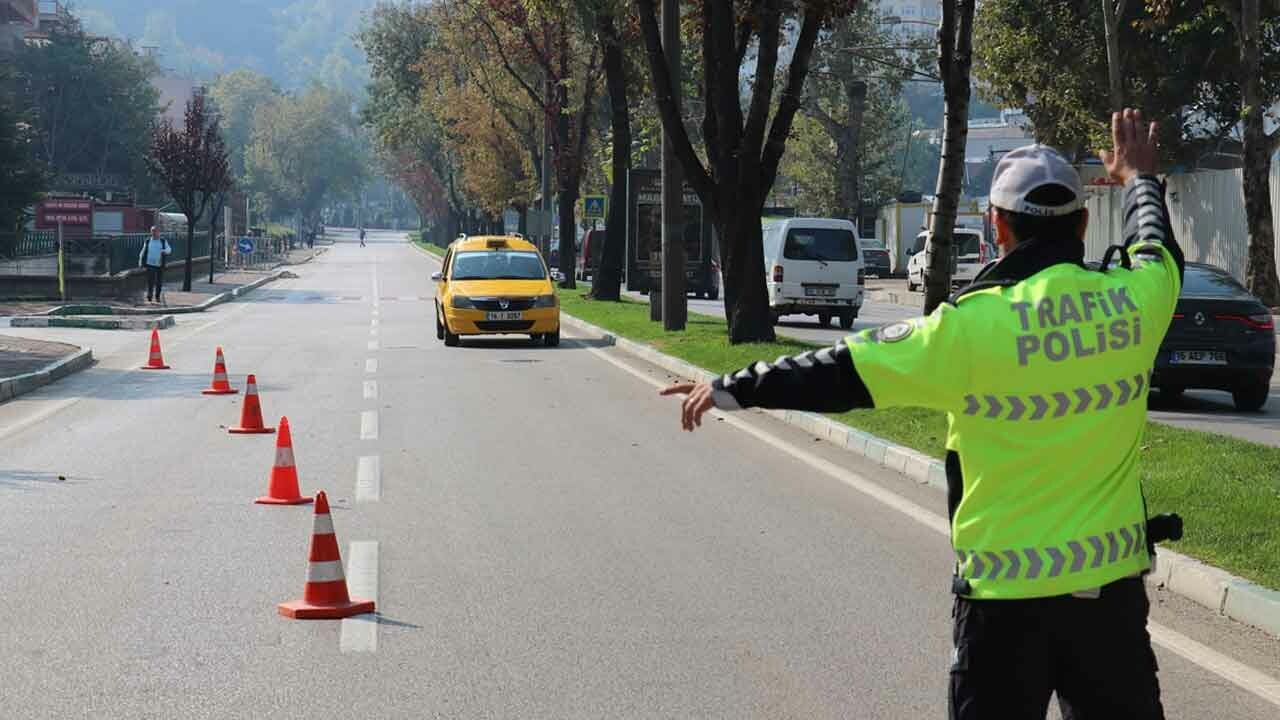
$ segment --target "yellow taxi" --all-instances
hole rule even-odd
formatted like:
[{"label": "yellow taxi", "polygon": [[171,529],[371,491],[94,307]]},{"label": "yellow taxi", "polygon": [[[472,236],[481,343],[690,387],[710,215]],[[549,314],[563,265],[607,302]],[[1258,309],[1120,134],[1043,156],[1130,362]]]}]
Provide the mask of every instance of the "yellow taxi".
[{"label": "yellow taxi", "polygon": [[435,305],[437,337],[450,347],[457,346],[463,335],[526,334],[550,347],[558,346],[560,337],[559,302],[548,269],[536,247],[519,236],[461,236],[449,246],[444,257],[442,271],[431,275],[437,286]]}]

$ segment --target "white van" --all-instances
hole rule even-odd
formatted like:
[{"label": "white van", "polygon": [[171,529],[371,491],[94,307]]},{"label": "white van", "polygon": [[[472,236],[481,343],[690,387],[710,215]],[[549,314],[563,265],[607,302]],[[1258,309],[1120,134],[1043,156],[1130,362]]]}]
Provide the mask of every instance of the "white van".
[{"label": "white van", "polygon": [[[995,258],[994,249],[984,240],[982,229],[957,226],[953,232],[953,248],[956,253],[956,261],[952,278],[952,287],[968,285],[986,264]],[[927,231],[918,234],[911,249],[907,267],[907,286],[909,291],[914,291],[923,287],[926,256],[924,250],[928,235]]]},{"label": "white van", "polygon": [[850,329],[863,303],[865,279],[864,265],[854,224],[848,220],[817,218],[768,219],[763,225],[763,251],[770,308],[775,323],[782,315],[795,314],[815,315],[824,327],[833,318],[839,318],[841,328]]}]

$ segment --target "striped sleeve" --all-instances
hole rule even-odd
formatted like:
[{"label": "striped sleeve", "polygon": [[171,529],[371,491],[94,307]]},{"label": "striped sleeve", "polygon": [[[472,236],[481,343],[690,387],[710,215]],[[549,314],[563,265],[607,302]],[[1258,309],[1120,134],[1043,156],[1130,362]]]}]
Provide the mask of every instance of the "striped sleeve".
[{"label": "striped sleeve", "polygon": [[712,382],[712,399],[718,408],[728,410],[753,407],[831,412],[839,412],[873,405],[870,394],[853,365],[850,350],[844,342],[831,347],[810,351],[789,357],[780,357],[772,363],[757,362],[734,373],[724,375]]},{"label": "striped sleeve", "polygon": [[1141,175],[1125,185],[1123,199],[1124,245],[1132,255],[1152,257],[1164,261],[1166,252],[1177,268],[1177,274],[1180,286],[1185,266],[1184,255],[1174,236],[1165,199],[1165,186],[1155,176]]}]

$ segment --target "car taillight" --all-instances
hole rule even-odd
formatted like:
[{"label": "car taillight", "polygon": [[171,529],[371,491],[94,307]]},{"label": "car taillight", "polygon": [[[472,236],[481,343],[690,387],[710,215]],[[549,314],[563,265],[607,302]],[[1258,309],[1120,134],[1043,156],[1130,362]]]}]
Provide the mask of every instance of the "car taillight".
[{"label": "car taillight", "polygon": [[772,277],[772,281],[775,283],[783,283],[784,273],[783,267],[779,265],[775,265],[773,268]]},{"label": "car taillight", "polygon": [[979,246],[980,250],[979,255],[979,262],[985,265],[989,260],[990,251],[987,242],[979,242]]},{"label": "car taillight", "polygon": [[1229,314],[1217,314],[1214,319],[1221,321],[1228,321],[1239,322],[1254,330],[1274,330],[1274,318],[1269,314],[1257,314],[1248,316]]},{"label": "car taillight", "polygon": [[865,272],[864,268],[859,268],[857,272],[857,284],[861,286],[861,285],[865,285]]}]

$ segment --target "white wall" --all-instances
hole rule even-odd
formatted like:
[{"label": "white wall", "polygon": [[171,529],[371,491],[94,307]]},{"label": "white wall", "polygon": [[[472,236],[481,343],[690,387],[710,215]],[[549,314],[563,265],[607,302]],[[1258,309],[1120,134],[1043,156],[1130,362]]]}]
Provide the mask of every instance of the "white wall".
[{"label": "white wall", "polygon": [[[1189,261],[1207,263],[1222,267],[1243,283],[1248,247],[1242,184],[1242,171],[1237,169],[1173,175],[1168,177],[1168,204],[1175,235]],[[1122,243],[1122,193],[1120,188],[1090,188],[1088,207],[1090,215],[1089,228],[1086,238],[1086,259],[1100,260],[1108,245]],[[1270,183],[1273,216],[1280,228],[1280,153],[1273,159]],[[1276,259],[1280,265],[1280,252]]]}]

